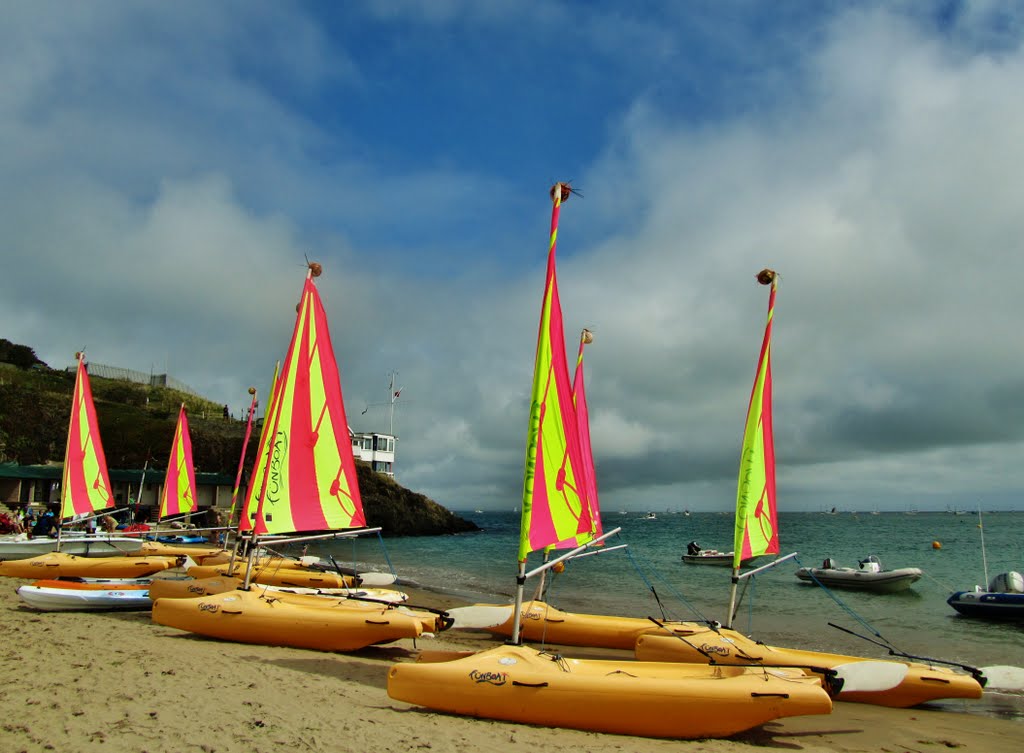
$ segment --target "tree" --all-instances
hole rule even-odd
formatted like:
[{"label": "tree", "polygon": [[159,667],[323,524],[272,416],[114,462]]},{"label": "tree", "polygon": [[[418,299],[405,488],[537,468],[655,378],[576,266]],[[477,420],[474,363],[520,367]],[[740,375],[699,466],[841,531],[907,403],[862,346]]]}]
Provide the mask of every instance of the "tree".
[{"label": "tree", "polygon": [[13,343],[3,338],[0,338],[0,362],[5,362],[14,365],[23,370],[27,370],[38,364],[43,364],[36,355],[33,349],[27,346]]}]

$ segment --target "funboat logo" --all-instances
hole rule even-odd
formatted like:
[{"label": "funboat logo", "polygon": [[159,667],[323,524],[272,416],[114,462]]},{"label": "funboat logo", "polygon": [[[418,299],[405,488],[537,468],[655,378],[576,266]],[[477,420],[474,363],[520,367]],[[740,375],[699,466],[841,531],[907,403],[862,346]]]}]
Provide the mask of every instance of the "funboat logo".
[{"label": "funboat logo", "polygon": [[269,472],[269,481],[264,501],[273,508],[281,499],[284,485],[283,474],[284,467],[283,462],[287,455],[289,443],[289,436],[287,431],[281,429],[277,433],[273,446],[271,462]]},{"label": "funboat logo", "polygon": [[728,656],[730,653],[730,649],[725,647],[706,643],[701,645],[700,650],[706,654],[716,654],[720,656]]},{"label": "funboat logo", "polygon": [[470,679],[478,684],[485,683],[497,686],[505,685],[508,679],[506,673],[499,672],[472,670],[469,674]]},{"label": "funboat logo", "polygon": [[214,613],[218,611],[220,607],[220,604],[211,603],[207,603],[199,602],[198,607],[199,611]]}]

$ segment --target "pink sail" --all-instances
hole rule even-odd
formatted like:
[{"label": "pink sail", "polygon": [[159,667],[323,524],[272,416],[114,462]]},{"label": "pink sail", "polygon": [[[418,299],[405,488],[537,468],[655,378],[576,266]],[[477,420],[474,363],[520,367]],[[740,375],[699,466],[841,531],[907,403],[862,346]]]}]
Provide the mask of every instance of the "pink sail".
[{"label": "pink sail", "polygon": [[588,409],[585,388],[583,355],[585,346],[593,341],[592,333],[585,328],[581,334],[572,392],[579,440],[581,463],[581,470],[590,511],[591,529],[583,533],[560,542],[551,548],[557,549],[576,548],[599,536],[603,533],[603,526],[600,514],[595,470],[590,435]]},{"label": "pink sail", "polygon": [[575,538],[588,540],[594,530],[584,474],[577,419],[567,365],[561,307],[558,294],[556,267],[557,228],[561,203],[568,195],[568,186],[558,183],[552,190],[553,205],[547,273],[538,337],[525,468],[519,560],[524,561],[529,553]]},{"label": "pink sail", "polygon": [[746,420],[739,474],[734,539],[734,568],[738,569],[742,560],[752,557],[779,553],[772,413],[771,337],[778,275],[770,270],[764,270],[757,277],[761,283],[771,285],[766,326]]},{"label": "pink sail", "polygon": [[190,513],[197,508],[195,473],[191,441],[185,407],[182,403],[180,410],[170,452],[164,484],[159,507],[158,519]]},{"label": "pink sail", "polygon": [[254,475],[262,474],[253,530],[256,535],[346,529],[366,526],[341,390],[340,377],[329,333],[327,317],[312,277],[315,265],[306,280],[291,341],[265,422],[270,428],[265,441],[267,453],[259,458],[263,464]]},{"label": "pink sail", "polygon": [[105,456],[100,436],[90,383],[83,353],[77,353],[76,381],[73,394],[61,489],[61,519],[67,519],[77,515],[86,514],[113,507],[114,503]]}]

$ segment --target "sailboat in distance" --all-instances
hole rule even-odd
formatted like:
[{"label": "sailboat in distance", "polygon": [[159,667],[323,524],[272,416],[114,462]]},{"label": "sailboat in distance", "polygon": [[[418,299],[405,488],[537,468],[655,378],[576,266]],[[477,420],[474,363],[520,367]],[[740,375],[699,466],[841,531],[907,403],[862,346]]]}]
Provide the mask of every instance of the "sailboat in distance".
[{"label": "sailboat in distance", "polygon": [[[179,560],[164,557],[148,558],[123,556],[125,552],[139,550],[141,542],[124,537],[66,535],[62,524],[55,540],[46,538],[10,544],[40,546],[40,551],[57,550],[34,557],[30,548],[28,559],[8,559],[0,563],[0,575],[25,578],[88,577],[104,578],[141,577],[175,566]],[[84,353],[76,354],[77,365],[61,488],[60,519],[63,525],[75,519],[81,520],[114,508],[114,502]],[[80,552],[91,556],[81,558],[69,552]],[[0,556],[10,557],[10,553],[0,549]]]},{"label": "sailboat in distance", "polygon": [[[255,537],[242,587],[194,598],[156,597],[153,609],[153,622],[210,637],[239,642],[336,651],[348,651],[440,630],[446,626],[441,614],[333,597],[265,590],[261,584],[333,588],[348,585],[338,574],[287,566],[259,572],[259,584],[249,586],[256,573],[254,553],[260,537],[330,531],[330,536],[366,526],[345,414],[338,368],[331,341],[326,314],[313,278],[321,274],[320,264],[310,264],[297,312],[293,334],[265,419],[265,433],[256,477],[261,478],[257,505],[250,519]],[[193,576],[204,568],[189,568]]]},{"label": "sailboat in distance", "polygon": [[158,518],[188,514],[196,510],[196,486],[191,437],[189,430],[185,404],[181,403],[166,472],[164,487],[160,502]]},{"label": "sailboat in distance", "polygon": [[84,352],[77,352],[76,377],[61,486],[61,521],[69,520],[77,515],[94,513],[114,506],[105,454],[100,437],[98,424]]}]

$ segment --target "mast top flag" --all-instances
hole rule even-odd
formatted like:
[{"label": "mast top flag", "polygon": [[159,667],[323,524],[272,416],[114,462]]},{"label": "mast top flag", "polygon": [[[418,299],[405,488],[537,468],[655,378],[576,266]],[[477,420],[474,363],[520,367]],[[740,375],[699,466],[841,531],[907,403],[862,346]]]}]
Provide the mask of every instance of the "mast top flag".
[{"label": "mast top flag", "polygon": [[262,476],[253,530],[255,535],[334,530],[365,527],[365,518],[359,490],[337,364],[330,337],[326,314],[313,279],[321,274],[320,264],[310,263],[297,313],[293,336],[265,418],[268,433],[265,439],[266,453],[258,458],[264,465],[254,476]]},{"label": "mast top flag", "polygon": [[756,556],[779,553],[772,412],[771,338],[778,274],[770,269],[765,269],[757,274],[758,283],[770,286],[767,320],[754,383],[749,403],[740,462],[736,508],[733,569],[738,571],[741,560]]},{"label": "mast top flag", "polygon": [[573,191],[568,184],[559,182],[550,189],[553,205],[546,281],[539,326],[526,453],[519,559],[523,563],[530,552],[573,540],[588,540],[593,537],[594,525],[589,502],[576,413],[566,358],[563,321],[557,285],[556,256],[558,224],[561,205]]},{"label": "mast top flag", "polygon": [[113,507],[114,503],[105,455],[100,437],[97,418],[84,353],[79,351],[76,355],[77,365],[76,378],[72,402],[61,488],[61,520]]}]

